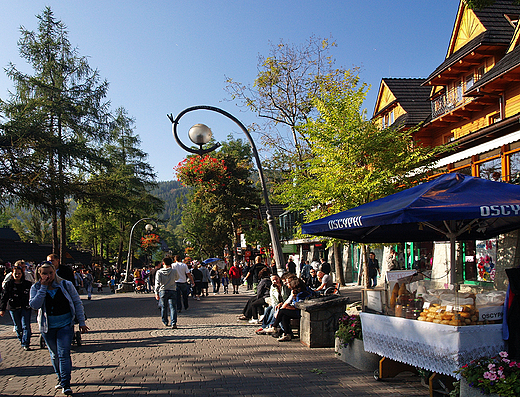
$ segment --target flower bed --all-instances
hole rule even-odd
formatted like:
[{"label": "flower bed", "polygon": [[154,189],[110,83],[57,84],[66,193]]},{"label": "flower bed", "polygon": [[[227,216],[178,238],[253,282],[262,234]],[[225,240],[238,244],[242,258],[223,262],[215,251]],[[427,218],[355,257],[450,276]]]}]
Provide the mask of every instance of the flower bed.
[{"label": "flower bed", "polygon": [[467,383],[469,387],[488,395],[494,393],[504,397],[515,397],[520,395],[520,362],[509,359],[507,352],[500,352],[498,356],[494,357],[484,357],[474,360],[457,371]]},{"label": "flower bed", "polygon": [[358,339],[362,340],[362,330],[360,316],[358,315],[346,315],[339,319],[339,328],[337,332],[336,331],[336,336],[339,340],[341,347],[346,347],[352,343],[354,339]]}]

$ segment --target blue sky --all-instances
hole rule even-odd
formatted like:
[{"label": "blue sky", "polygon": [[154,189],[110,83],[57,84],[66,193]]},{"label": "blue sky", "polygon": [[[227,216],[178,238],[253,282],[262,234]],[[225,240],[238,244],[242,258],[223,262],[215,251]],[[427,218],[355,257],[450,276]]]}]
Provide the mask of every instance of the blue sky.
[{"label": "blue sky", "polygon": [[[444,60],[458,7],[458,0],[419,1],[415,0],[316,1],[182,0],[173,1],[49,0],[6,1],[0,14],[0,34],[1,40],[0,65],[3,69],[11,61],[22,71],[31,72],[19,55],[17,46],[20,25],[29,30],[37,30],[37,16],[48,4],[58,19],[66,24],[72,45],[77,47],[80,55],[88,56],[91,67],[99,70],[101,77],[110,83],[108,96],[113,108],[124,107],[135,120],[135,132],[140,136],[142,149],[147,152],[159,180],[174,179],[172,168],[187,155],[174,141],[166,114],[176,115],[185,108],[196,105],[210,105],[220,107],[233,114],[245,124],[262,122],[255,115],[235,105],[224,90],[226,76],[246,84],[252,84],[257,73],[258,54],[267,55],[270,42],[304,43],[310,36],[333,38],[338,45],[332,52],[338,66],[361,68],[360,79],[372,86],[365,103],[369,116],[373,111],[381,78],[426,77]],[[224,140],[230,132],[237,138],[245,138],[236,126],[220,115],[206,112],[191,112],[180,120],[179,134],[184,143],[189,144],[187,132],[192,123],[201,122],[211,126],[217,140]],[[13,85],[4,72],[0,72],[0,98],[6,99]]]}]

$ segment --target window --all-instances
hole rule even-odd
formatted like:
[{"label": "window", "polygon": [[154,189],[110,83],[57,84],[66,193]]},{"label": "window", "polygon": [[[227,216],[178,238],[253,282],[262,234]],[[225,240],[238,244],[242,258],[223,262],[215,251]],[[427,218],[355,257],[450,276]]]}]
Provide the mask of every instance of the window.
[{"label": "window", "polygon": [[465,91],[467,91],[473,86],[474,82],[474,75],[472,74],[468,75],[467,75],[465,79]]},{"label": "window", "polygon": [[498,112],[496,112],[489,116],[488,117],[488,125],[491,125],[500,121],[501,121],[500,113]]},{"label": "window", "polygon": [[475,76],[477,81],[481,79],[483,76],[485,72],[485,68],[486,67],[482,66],[478,68],[476,72],[476,76]]},{"label": "window", "polygon": [[479,176],[482,178],[494,181],[502,181],[502,165],[501,158],[499,157],[494,159],[487,161],[479,165]]},{"label": "window", "polygon": [[515,152],[508,156],[509,157],[510,165],[510,172],[511,180],[515,180],[515,181],[520,179],[520,152]]},{"label": "window", "polygon": [[463,92],[462,81],[459,81],[456,85],[455,89],[456,95],[456,100],[457,102],[461,102],[463,98]]}]

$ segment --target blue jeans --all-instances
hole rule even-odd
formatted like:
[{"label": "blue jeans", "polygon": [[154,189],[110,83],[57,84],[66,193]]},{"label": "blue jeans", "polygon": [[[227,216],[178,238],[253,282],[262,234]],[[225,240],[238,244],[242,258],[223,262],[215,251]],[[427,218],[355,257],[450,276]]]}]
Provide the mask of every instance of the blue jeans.
[{"label": "blue jeans", "polygon": [[171,321],[171,325],[175,325],[177,322],[177,307],[176,309],[177,301],[177,294],[176,290],[163,290],[159,292],[161,304],[161,310],[162,320],[165,325],[169,325],[168,318],[168,309],[169,309]]},{"label": "blue jeans", "polygon": [[184,304],[184,309],[188,309],[189,306],[188,301],[188,295],[189,291],[188,287],[188,283],[176,283],[177,291],[177,310],[182,310],[182,304]]},{"label": "blue jeans", "polygon": [[17,335],[20,341],[22,346],[28,347],[30,346],[31,330],[31,309],[20,308],[20,309],[11,310],[9,311],[14,324]]},{"label": "blue jeans", "polygon": [[213,293],[218,293],[220,288],[220,280],[218,279],[212,279]]},{"label": "blue jeans", "polygon": [[370,277],[370,287],[373,288],[377,286],[377,274],[376,276]]},{"label": "blue jeans", "polygon": [[70,353],[74,330],[72,325],[60,328],[49,328],[47,333],[41,333],[49,350],[53,367],[55,372],[58,376],[60,384],[62,388],[70,388],[70,384],[72,367],[72,362]]},{"label": "blue jeans", "polygon": [[267,328],[273,324],[275,319],[274,315],[275,311],[273,306],[269,306],[265,309],[264,313],[264,317],[262,321],[262,327],[263,329]]}]

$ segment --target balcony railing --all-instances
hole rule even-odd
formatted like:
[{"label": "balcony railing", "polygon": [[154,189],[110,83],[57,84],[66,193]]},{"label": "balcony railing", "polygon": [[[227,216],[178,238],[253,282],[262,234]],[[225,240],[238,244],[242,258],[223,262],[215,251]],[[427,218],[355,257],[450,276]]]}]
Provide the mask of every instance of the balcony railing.
[{"label": "balcony railing", "polygon": [[472,98],[463,96],[463,93],[465,90],[463,85],[459,85],[450,89],[444,94],[440,96],[435,98],[431,103],[432,119],[434,119],[452,111],[454,109],[460,106],[472,101]]}]

